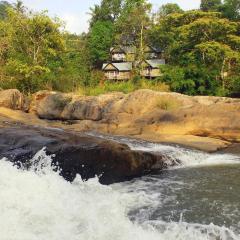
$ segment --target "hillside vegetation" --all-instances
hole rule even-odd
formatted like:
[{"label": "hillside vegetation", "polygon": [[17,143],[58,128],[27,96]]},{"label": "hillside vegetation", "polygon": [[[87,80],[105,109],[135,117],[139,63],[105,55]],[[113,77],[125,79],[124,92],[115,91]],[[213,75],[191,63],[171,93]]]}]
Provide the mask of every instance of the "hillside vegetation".
[{"label": "hillside vegetation", "polygon": [[[91,7],[91,18],[89,31],[80,35],[70,34],[64,30],[64,24],[61,19],[49,17],[47,12],[34,12],[26,8],[21,1],[11,4],[5,1],[0,1],[0,89],[16,88],[26,93],[30,93],[43,89],[71,92],[76,91],[88,95],[97,95],[104,92],[113,91],[129,92],[137,89],[144,88],[166,91],[170,90],[191,95],[206,95],[237,96],[240,92],[240,5],[239,0],[203,0],[199,9],[184,12],[177,4],[167,4],[162,6],[157,13],[152,14],[152,5],[146,0],[102,0],[99,5]],[[101,69],[103,62],[109,61],[109,49],[113,46],[126,44],[137,47],[137,58],[142,59],[141,48],[148,45],[163,49],[167,64],[161,68],[162,76],[154,80],[141,79],[138,75],[138,71],[134,72],[132,79],[125,83],[113,83],[105,82]]]}]

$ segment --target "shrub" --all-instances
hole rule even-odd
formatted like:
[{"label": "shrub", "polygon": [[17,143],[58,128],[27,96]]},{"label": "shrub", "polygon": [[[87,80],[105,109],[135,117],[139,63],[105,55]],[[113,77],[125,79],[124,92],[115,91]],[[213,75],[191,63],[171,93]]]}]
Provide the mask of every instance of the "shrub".
[{"label": "shrub", "polygon": [[181,107],[182,103],[177,99],[173,97],[169,96],[161,96],[157,99],[156,103],[156,107],[161,109],[163,110],[170,111],[175,110]]},{"label": "shrub", "polygon": [[110,92],[118,92],[129,93],[139,89],[149,89],[157,91],[168,92],[169,90],[169,86],[164,83],[160,83],[154,82],[150,80],[144,79],[142,79],[137,86],[132,81],[128,81],[116,82],[106,81],[102,84],[96,85],[98,86],[88,87],[79,87],[77,91],[78,94],[85,95],[92,95],[94,96],[107,93]]}]

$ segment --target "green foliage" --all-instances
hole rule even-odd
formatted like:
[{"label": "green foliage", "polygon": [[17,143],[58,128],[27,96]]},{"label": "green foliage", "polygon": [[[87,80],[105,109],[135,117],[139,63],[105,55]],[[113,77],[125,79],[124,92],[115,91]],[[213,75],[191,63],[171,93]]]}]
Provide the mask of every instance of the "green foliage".
[{"label": "green foliage", "polygon": [[221,0],[201,0],[201,4],[200,9],[203,11],[218,11],[221,5]]},{"label": "green foliage", "polygon": [[215,76],[215,71],[209,73],[206,68],[193,65],[190,65],[185,67],[175,66],[171,65],[171,66],[167,65],[162,68],[163,76],[158,79],[158,81],[167,83],[170,87],[170,90],[173,91],[183,93],[190,95],[212,95],[216,94],[216,90],[220,87],[220,81],[212,81]]},{"label": "green foliage", "polygon": [[91,27],[93,27],[96,23],[100,21],[101,22],[109,21],[113,22],[118,18],[121,11],[121,7],[123,2],[123,0],[102,0],[100,4],[98,5],[96,5],[92,8],[90,8],[91,14],[90,28]]},{"label": "green foliage", "polygon": [[18,83],[19,88],[23,91],[31,92],[36,90],[42,78],[41,77],[52,71],[50,62],[57,62],[60,54],[64,47],[64,42],[59,29],[61,26],[61,22],[57,19],[50,19],[45,12],[39,13],[33,13],[26,10],[22,7],[21,2],[18,2],[15,9],[13,8],[8,8],[8,15],[6,19],[0,23],[0,39],[4,47],[0,55],[0,62],[3,68],[5,68],[5,72],[7,76],[15,78]]},{"label": "green foliage", "polygon": [[0,1],[0,20],[2,20],[6,19],[7,15],[7,9],[12,6],[10,5],[12,4],[10,4],[6,1]]},{"label": "green foliage", "polygon": [[165,92],[169,91],[169,89],[167,85],[163,83],[157,82],[152,82],[148,80],[142,78],[138,85],[135,84],[131,81],[116,82],[106,81],[102,84],[100,84],[96,86],[80,87],[77,91],[78,94],[85,95],[98,95],[110,92],[118,92],[129,93],[136,90],[141,89],[152,89],[152,90]]},{"label": "green foliage", "polygon": [[[84,36],[80,36],[64,33],[64,39],[66,43],[66,50],[61,53],[60,60],[61,58],[60,64],[54,65],[54,68],[58,69],[58,71],[54,71],[46,76],[45,79],[47,79],[47,88],[54,89],[60,91],[64,91],[69,92],[74,91],[80,87],[78,86],[83,86],[89,84],[90,74],[91,76],[90,69],[90,62],[88,50],[86,47],[86,40]],[[50,64],[57,63],[55,62]]]},{"label": "green foliage", "polygon": [[221,6],[220,10],[223,14],[223,16],[229,19],[237,21],[235,20],[238,20],[239,22],[240,18],[240,1],[238,0],[224,0],[224,4]]},{"label": "green foliage", "polygon": [[103,62],[107,61],[109,57],[109,50],[113,43],[113,33],[114,27],[112,22],[110,21],[97,21],[91,29],[89,34],[88,45],[90,57],[91,61],[93,65],[100,68]]},{"label": "green foliage", "polygon": [[221,14],[213,12],[191,11],[180,14],[172,14],[168,15],[159,21],[150,32],[150,40],[159,46],[164,42],[168,42],[165,45],[165,52],[169,65],[162,69],[163,75],[160,80],[166,82],[170,85],[171,90],[193,95],[196,94],[207,95],[205,94],[214,95],[230,94],[230,84],[232,78],[238,74],[236,69],[239,69],[240,57],[239,51],[240,47],[240,43],[239,24],[227,19],[221,18]]},{"label": "green foliage", "polygon": [[136,46],[139,54],[140,55],[146,41],[147,35],[146,29],[151,25],[149,14],[151,10],[151,5],[145,0],[125,0],[125,4],[123,6],[122,11],[119,17],[116,22],[116,26],[115,31],[116,32],[115,41],[119,44]]},{"label": "green foliage", "polygon": [[[58,19],[49,17],[46,12],[35,13],[27,9],[20,0],[11,5],[5,1],[0,1],[0,88],[17,88],[25,92],[32,92],[42,89],[48,89],[68,92],[75,91],[96,95],[110,91],[129,92],[138,89],[145,88],[162,91],[170,90],[193,95],[235,95],[240,93],[240,4],[239,0],[211,0],[202,0],[201,10],[184,11],[176,4],[169,3],[162,6],[156,16],[151,14],[152,7],[148,0],[101,0],[100,4],[94,6],[91,10],[91,16],[89,32],[80,36],[64,32],[62,22]],[[139,69],[135,67],[133,76],[130,81],[117,83],[104,82],[104,76],[101,70],[102,63],[110,60],[109,51],[111,46],[124,44],[136,47],[136,60],[140,61],[144,59],[144,50],[147,45],[153,46],[164,50],[164,57],[169,65],[161,67],[162,76],[154,80],[144,80],[139,75]]]},{"label": "green foliage", "polygon": [[161,18],[165,17],[170,14],[177,13],[182,13],[184,12],[180,7],[178,4],[172,3],[169,3],[162,5],[159,10],[158,13],[158,17]]},{"label": "green foliage", "polygon": [[230,95],[240,97],[240,75],[239,75],[237,76],[236,76],[232,78],[231,79],[229,83],[229,85]]}]

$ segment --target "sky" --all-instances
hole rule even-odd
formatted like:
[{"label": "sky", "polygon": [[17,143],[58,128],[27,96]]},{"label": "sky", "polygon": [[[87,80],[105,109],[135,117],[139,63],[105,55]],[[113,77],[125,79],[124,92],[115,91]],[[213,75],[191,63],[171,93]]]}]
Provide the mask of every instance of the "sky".
[{"label": "sky", "polygon": [[[30,9],[38,11],[45,10],[49,10],[49,15],[53,17],[57,16],[64,20],[66,25],[66,30],[72,33],[77,33],[77,34],[88,31],[88,24],[90,16],[89,13],[90,6],[94,6],[94,4],[98,4],[101,0],[23,0],[25,6],[29,7]],[[180,5],[184,10],[195,9],[193,8],[198,8],[200,4],[200,0],[149,0],[153,5],[155,10],[163,4],[171,2],[172,3],[176,3]],[[12,0],[8,2],[13,2]]]}]

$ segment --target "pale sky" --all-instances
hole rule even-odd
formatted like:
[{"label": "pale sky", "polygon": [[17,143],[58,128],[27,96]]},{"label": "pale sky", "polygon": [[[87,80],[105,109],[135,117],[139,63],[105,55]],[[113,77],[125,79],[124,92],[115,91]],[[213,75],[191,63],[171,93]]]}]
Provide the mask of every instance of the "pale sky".
[{"label": "pale sky", "polygon": [[[97,4],[102,0],[23,0],[24,4],[31,9],[39,11],[42,10],[49,10],[49,15],[54,16],[58,16],[66,22],[66,30],[73,33],[81,33],[88,30],[88,23],[90,17],[88,13],[89,12],[89,8],[95,4]],[[163,4],[171,2],[172,3],[178,3],[182,8],[186,10],[199,8],[200,0],[149,0],[153,5],[155,10],[156,9]],[[16,1],[10,0],[8,2],[14,2]]]}]

